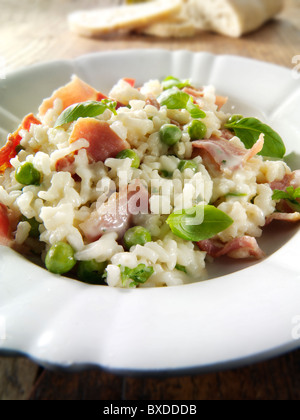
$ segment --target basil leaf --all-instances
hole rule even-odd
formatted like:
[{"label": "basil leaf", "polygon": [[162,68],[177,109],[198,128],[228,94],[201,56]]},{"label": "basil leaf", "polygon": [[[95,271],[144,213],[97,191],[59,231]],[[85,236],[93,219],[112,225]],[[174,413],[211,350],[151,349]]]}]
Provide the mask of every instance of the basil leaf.
[{"label": "basil leaf", "polygon": [[272,198],[273,200],[290,199],[290,195],[287,192],[279,190],[274,190],[274,192]]},{"label": "basil leaf", "polygon": [[139,264],[136,268],[132,269],[119,265],[120,271],[121,269],[121,278],[123,285],[126,281],[130,280],[134,280],[130,283],[130,287],[138,286],[138,285],[146,283],[147,280],[154,274],[154,270],[153,267],[148,267],[144,264]]},{"label": "basil leaf", "polygon": [[233,224],[233,220],[225,213],[213,206],[209,205],[199,205],[189,209],[175,212],[168,217],[167,223],[170,227],[171,231],[177,236],[188,241],[197,242],[214,237],[217,234],[223,231]]},{"label": "basil leaf", "polygon": [[190,86],[190,80],[181,80],[172,76],[169,76],[163,80],[162,85],[163,89],[166,90],[176,87],[179,89],[183,89],[185,87]]},{"label": "basil leaf", "polygon": [[186,93],[181,91],[176,88],[172,88],[162,93],[157,99],[160,104],[160,105],[165,106],[169,109],[186,109],[188,101],[189,101],[190,97],[191,96]]},{"label": "basil leaf", "polygon": [[168,109],[186,109],[191,114],[192,118],[206,118],[206,113],[200,109],[198,105],[194,104],[192,97],[188,94],[175,88],[171,89],[167,90],[160,95],[156,100],[163,106],[167,106]]},{"label": "basil leaf", "polygon": [[300,187],[299,187],[295,189],[295,188],[291,186],[286,188],[286,191],[276,190],[275,189],[272,198],[274,200],[287,200],[289,204],[292,209],[298,212],[300,212],[300,203],[296,200],[300,198]]},{"label": "basil leaf", "polygon": [[272,198],[274,200],[286,199],[293,200],[300,198],[300,187],[299,187],[295,189],[295,188],[291,186],[286,188],[286,191],[278,190],[274,190],[274,192]]},{"label": "basil leaf", "polygon": [[188,102],[186,108],[191,115],[191,117],[195,119],[204,118],[206,117],[206,113],[202,110],[200,109],[198,105],[194,104],[194,103],[191,96]]},{"label": "basil leaf", "polygon": [[102,114],[107,110],[109,110],[116,114],[116,110],[117,102],[105,99],[99,102],[97,101],[90,101],[74,104],[65,109],[58,118],[54,127],[57,128],[77,120],[78,118],[94,117],[98,116]]},{"label": "basil leaf", "polygon": [[263,150],[259,154],[266,157],[283,158],[286,152],[286,149],[282,139],[271,127],[263,123],[255,118],[242,118],[242,119],[225,124],[225,128],[229,129],[234,131],[235,135],[242,141],[247,149],[251,149],[258,140],[260,135],[264,133],[265,139]]},{"label": "basil leaf", "polygon": [[293,199],[295,199],[300,198],[300,187],[296,188],[296,189],[292,186],[286,188],[287,193],[291,195]]}]

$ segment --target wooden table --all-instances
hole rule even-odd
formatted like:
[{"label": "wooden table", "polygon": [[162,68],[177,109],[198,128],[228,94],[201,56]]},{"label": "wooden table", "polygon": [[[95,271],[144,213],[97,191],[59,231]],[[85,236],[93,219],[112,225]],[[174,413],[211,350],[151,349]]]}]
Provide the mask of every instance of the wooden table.
[{"label": "wooden table", "polygon": [[[292,58],[300,53],[300,8],[290,7],[277,19],[269,23],[257,32],[239,39],[229,39],[215,34],[203,33],[194,38],[176,40],[151,38],[132,34],[101,39],[93,39],[81,38],[69,32],[66,22],[66,14],[74,9],[99,5],[107,5],[120,4],[121,0],[0,0],[0,56],[7,72],[40,62],[64,58],[74,58],[80,55],[97,51],[143,48],[165,48],[170,50],[185,49],[196,51],[208,51],[220,54],[236,54],[263,60],[292,68]],[[212,400],[234,399],[239,400],[253,399],[272,400],[300,400],[300,350],[272,360],[233,370],[208,374],[166,378],[154,378],[148,377],[138,378],[117,376],[97,369],[78,373],[54,372],[41,368],[27,358],[10,358],[0,357],[0,400],[46,399],[53,400],[60,399],[79,400],[83,399],[112,400],[180,400],[184,399],[199,400],[205,399]]]}]

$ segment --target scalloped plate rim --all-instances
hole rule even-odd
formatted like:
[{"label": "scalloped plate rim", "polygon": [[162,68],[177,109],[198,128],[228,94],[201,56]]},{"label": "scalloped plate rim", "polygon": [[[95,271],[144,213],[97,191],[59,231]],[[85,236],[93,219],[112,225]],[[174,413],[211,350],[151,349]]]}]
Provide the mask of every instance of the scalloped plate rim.
[{"label": "scalloped plate rim", "polygon": [[[197,355],[193,354],[193,362],[189,362],[184,363],[183,359],[178,360],[176,365],[176,358],[170,362],[167,353],[164,356],[165,363],[154,360],[145,362],[143,367],[143,359],[141,356],[135,366],[135,362],[133,358],[130,359],[130,351],[136,343],[132,343],[132,345],[127,348],[125,353],[127,358],[126,362],[119,358],[114,353],[112,348],[105,349],[106,353],[104,359],[97,354],[92,352],[89,356],[84,356],[80,350],[67,361],[59,356],[59,351],[56,356],[47,357],[47,343],[44,355],[41,350],[42,346],[37,346],[35,341],[40,340],[41,336],[37,336],[38,332],[31,331],[30,338],[24,348],[19,344],[10,345],[5,346],[4,340],[0,341],[0,353],[12,353],[25,355],[36,362],[51,368],[78,370],[85,369],[91,366],[100,367],[112,372],[139,374],[155,372],[156,373],[176,373],[200,371],[210,371],[216,369],[234,367],[258,361],[281,354],[299,347],[299,342],[287,337],[275,344],[261,348],[254,349],[248,354],[245,352],[238,355],[228,346],[228,355],[224,356],[221,352],[215,354],[211,361],[207,360],[203,362],[199,356],[197,360]],[[43,71],[50,67],[54,66],[67,65],[74,69],[84,66],[89,60],[94,60],[101,59],[105,60],[121,58],[126,60],[129,57],[135,57],[139,54],[149,54],[153,56],[157,55],[165,57],[165,60],[180,60],[180,56],[188,57],[192,60],[204,57],[214,63],[224,60],[232,60],[243,65],[250,63],[255,66],[257,62],[260,66],[265,67],[269,70],[274,69],[274,71],[288,71],[289,69],[274,64],[233,55],[217,55],[205,52],[196,53],[184,50],[172,51],[159,49],[147,50],[134,50],[108,51],[109,52],[91,53],[74,59],[66,60],[57,60],[46,63],[41,63],[15,71],[8,75],[8,79],[13,78],[22,78],[24,71],[27,75],[34,71],[35,72]],[[204,282],[189,286],[184,286],[184,296],[186,290],[190,289],[192,293],[196,290],[213,288],[216,283],[220,286],[222,280],[230,283],[239,276],[240,272],[230,275],[222,276],[217,279]],[[272,263],[265,266],[272,270],[274,265],[277,269],[277,257],[285,256],[292,251],[294,245],[299,243],[300,236],[298,231],[288,243],[266,260]],[[245,285],[252,284],[252,280],[248,278],[252,272],[254,275],[259,269],[261,263],[242,271],[247,278],[247,281],[242,281]],[[147,295],[153,297],[158,295],[158,289],[150,289],[142,291],[137,291],[136,295],[142,296]],[[109,346],[119,344],[117,340],[106,332]],[[180,294],[180,288],[170,288],[170,293],[164,291],[163,294],[172,295]],[[122,296],[130,296],[121,293],[120,303],[128,310],[128,304]],[[119,331],[120,326],[126,329],[126,324],[112,323],[112,327]],[[290,265],[289,268],[293,276],[296,268],[289,258]],[[76,281],[78,289],[91,290],[88,285],[79,286]],[[51,336],[42,338],[49,340],[49,346],[58,343],[51,341]],[[176,344],[175,336],[177,332],[173,331],[172,344]],[[276,279],[276,287],[280,288],[281,284],[280,279]],[[118,291],[112,291],[112,295],[119,295]],[[194,351],[198,349],[199,344],[197,341]],[[101,349],[102,341],[97,348],[97,350]],[[123,344],[126,343],[126,337],[123,337]],[[156,352],[160,349],[159,344],[157,343],[157,347]],[[132,323],[134,314],[130,314]],[[214,341],[218,342],[218,337],[214,337]],[[81,343],[79,347],[84,347],[85,343]],[[220,332],[223,338],[227,335]],[[0,265],[1,263],[1,247],[0,249]],[[228,356],[232,350],[232,358]],[[161,302],[159,309],[163,310]],[[195,305],[190,309],[195,311]],[[142,330],[137,329],[136,334]],[[222,303],[222,297],[218,296]],[[171,311],[175,308],[167,308]],[[209,329],[205,332],[209,335]],[[145,317],[144,322],[148,322]],[[205,342],[206,337],[202,337]],[[205,343],[209,348],[209,343]],[[146,351],[148,357],[150,353]],[[114,362],[117,358],[119,362]],[[292,331],[292,325],[289,326]],[[275,269],[274,276],[276,277]],[[80,297],[77,302],[80,302]],[[231,331],[231,334],[235,333]]]}]

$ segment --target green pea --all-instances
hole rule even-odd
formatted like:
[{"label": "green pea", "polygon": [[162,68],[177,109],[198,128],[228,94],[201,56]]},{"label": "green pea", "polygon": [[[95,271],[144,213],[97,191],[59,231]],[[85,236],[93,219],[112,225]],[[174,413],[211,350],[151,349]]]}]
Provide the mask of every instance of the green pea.
[{"label": "green pea", "polygon": [[182,135],[182,132],[180,128],[175,125],[171,124],[166,124],[161,127],[161,128],[159,132],[161,142],[169,146],[173,146],[177,144],[181,139]]},{"label": "green pea", "polygon": [[107,266],[107,262],[102,262],[100,263],[95,260],[92,260],[88,261],[82,261],[79,263],[77,273],[79,280],[86,283],[96,285],[104,284],[103,279],[103,277],[105,270]]},{"label": "green pea", "polygon": [[29,219],[24,216],[21,219],[22,222],[27,222],[30,224],[31,228],[29,235],[29,236],[33,238],[38,239],[40,235],[40,233],[39,229],[40,223],[34,218]]},{"label": "green pea", "polygon": [[231,124],[236,122],[239,121],[244,118],[242,115],[235,114],[233,115],[228,119],[227,124]]},{"label": "green pea", "polygon": [[191,160],[183,160],[179,163],[178,168],[181,172],[183,172],[187,169],[191,169],[194,173],[197,173],[198,171],[198,165],[195,161]]},{"label": "green pea", "polygon": [[136,168],[138,169],[140,165],[140,159],[136,152],[135,151],[130,149],[127,149],[122,151],[117,155],[116,159],[124,159],[129,158],[132,160],[132,164],[131,167]]},{"label": "green pea", "polygon": [[207,128],[205,124],[201,121],[197,120],[194,120],[189,124],[188,129],[188,134],[189,134],[192,141],[195,140],[199,140],[204,138],[207,132]]},{"label": "green pea", "polygon": [[64,274],[72,270],[76,263],[76,260],[74,255],[75,253],[72,247],[68,243],[62,242],[58,242],[50,248],[46,256],[45,263],[47,270],[55,274]]},{"label": "green pea", "polygon": [[32,163],[28,162],[27,162],[23,164],[16,170],[15,177],[16,181],[24,185],[40,185],[41,179],[41,175],[39,171],[35,169]]},{"label": "green pea", "polygon": [[127,231],[124,236],[124,244],[127,250],[130,250],[133,246],[137,245],[141,245],[143,246],[147,243],[152,241],[152,239],[151,235],[149,231],[143,227],[139,226],[135,226]]}]

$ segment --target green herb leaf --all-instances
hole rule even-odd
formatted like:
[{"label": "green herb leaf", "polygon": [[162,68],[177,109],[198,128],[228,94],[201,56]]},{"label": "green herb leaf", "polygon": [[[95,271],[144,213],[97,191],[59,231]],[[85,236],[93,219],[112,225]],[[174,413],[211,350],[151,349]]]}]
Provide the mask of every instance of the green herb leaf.
[{"label": "green herb leaf", "polygon": [[186,267],[181,265],[177,264],[175,268],[177,270],[183,272],[187,274],[187,270]]},{"label": "green herb leaf", "polygon": [[146,283],[147,280],[154,274],[154,270],[153,267],[148,267],[144,264],[139,264],[136,268],[132,269],[119,265],[121,272],[121,277],[123,285],[126,281],[130,280],[134,280],[128,285],[131,287],[139,286],[138,285]]},{"label": "green herb leaf", "polygon": [[107,110],[109,110],[116,114],[116,110],[117,102],[106,99],[99,102],[97,101],[89,101],[76,104],[72,105],[64,110],[57,120],[54,129],[77,120],[78,118],[94,117],[98,116],[102,114]]},{"label": "green herb leaf", "polygon": [[225,124],[225,128],[229,129],[234,131],[235,135],[242,141],[247,149],[251,149],[258,140],[260,135],[264,133],[265,139],[263,150],[259,154],[266,157],[283,158],[286,152],[286,149],[282,139],[272,128],[255,118],[242,118],[242,119]]},{"label": "green herb leaf", "polygon": [[298,198],[300,198],[300,187],[299,187],[295,189],[295,188],[291,186],[286,188],[286,191],[278,190],[274,190],[274,192],[272,198],[274,200],[287,199],[294,200]]},{"label": "green herb leaf", "polygon": [[189,101],[190,97],[191,96],[186,93],[181,91],[176,88],[172,88],[162,93],[157,99],[159,103],[163,106],[167,106],[168,109],[186,109],[188,101]]},{"label": "green herb leaf", "polygon": [[188,110],[193,118],[205,118],[206,115],[205,112],[200,109],[198,105],[194,104],[192,97],[188,94],[182,91],[175,87],[167,90],[162,93],[157,99],[161,106],[165,106],[169,109],[184,109]]},{"label": "green herb leaf", "polygon": [[248,195],[244,193],[229,193],[225,195],[225,198],[230,197],[245,197]]},{"label": "green herb leaf", "polygon": [[191,115],[191,117],[195,119],[204,118],[206,117],[206,113],[202,110],[200,109],[198,105],[194,104],[192,97],[191,96],[188,102],[186,108]]},{"label": "green herb leaf", "polygon": [[233,224],[233,220],[225,213],[213,206],[209,205],[199,205],[189,209],[175,212],[168,217],[167,223],[174,234],[179,237],[188,241],[197,242],[214,237],[217,234],[223,231]]},{"label": "green herb leaf", "polygon": [[300,187],[299,187],[295,189],[295,188],[291,186],[286,188],[286,191],[276,190],[275,189],[272,198],[274,200],[286,200],[292,209],[298,212],[300,212],[300,203],[296,200],[300,198]]},{"label": "green herb leaf", "polygon": [[179,89],[183,89],[185,87],[190,86],[190,80],[181,80],[172,76],[169,76],[163,80],[162,85],[163,89],[166,90],[176,87]]}]

